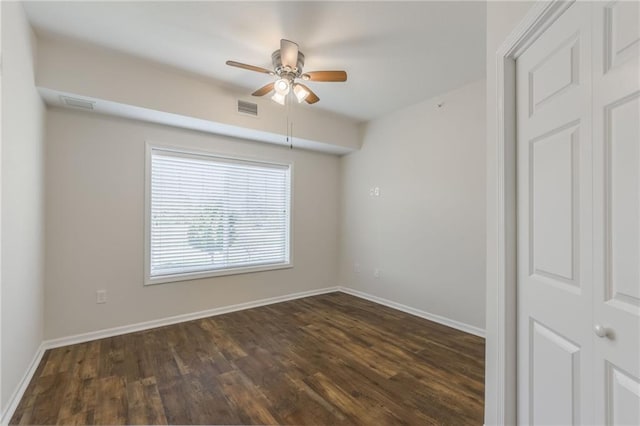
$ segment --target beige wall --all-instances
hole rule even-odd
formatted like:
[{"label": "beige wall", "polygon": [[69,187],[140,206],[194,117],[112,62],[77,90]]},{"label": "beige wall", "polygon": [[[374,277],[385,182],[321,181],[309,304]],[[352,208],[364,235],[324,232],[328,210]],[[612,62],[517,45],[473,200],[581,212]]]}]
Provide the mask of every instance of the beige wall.
[{"label": "beige wall", "polygon": [[43,321],[44,209],[43,162],[43,136],[44,106],[34,87],[34,60],[35,38],[26,20],[21,3],[2,2],[2,103],[1,224],[2,233],[1,248],[1,322],[2,326],[1,335],[1,383],[0,408],[3,414],[9,400],[19,385],[42,340]]},{"label": "beige wall", "polygon": [[[436,98],[422,102],[366,124],[363,128],[363,142],[361,151],[345,156],[342,161],[343,189],[341,207],[341,255],[340,284],[480,329],[484,329],[485,269],[485,174],[484,164],[485,136],[485,82],[478,81]],[[380,197],[370,197],[370,187],[380,187]],[[374,268],[380,268],[380,278],[374,278]],[[360,272],[355,272],[355,264],[359,264]]]},{"label": "beige wall", "polygon": [[[314,141],[320,144],[348,150],[359,148],[358,121],[322,109],[322,102],[317,105],[295,104],[287,115],[283,114],[283,108],[266,97],[251,97],[246,89],[238,90],[223,86],[220,82],[195,75],[168,66],[110,50],[94,45],[42,36],[38,41],[38,55],[37,86],[56,91],[84,97],[96,98],[96,108],[103,107],[104,101],[141,108],[149,115],[154,111],[174,114],[184,118],[184,122],[194,119],[219,124],[218,128],[225,129],[229,126],[249,132],[254,131],[252,135],[265,133],[278,136],[284,142],[287,131],[287,121],[293,122],[296,138]],[[238,114],[236,102],[238,98],[259,104],[259,118]],[[247,71],[237,70],[239,74]]]},{"label": "beige wall", "polygon": [[[151,320],[218,307],[336,285],[337,277],[337,240],[339,185],[339,157],[222,137],[95,114],[51,108],[48,112],[46,135],[47,223],[45,337],[49,339]],[[225,154],[294,162],[293,203],[294,233],[294,269],[289,269],[148,286],[143,287],[144,171],[145,140]],[[97,289],[108,290],[108,302],[98,306],[95,302]]]},{"label": "beige wall", "polygon": [[[486,307],[487,311],[486,330],[485,425],[497,425],[498,413],[498,396],[496,392],[496,372],[498,355],[497,346],[497,334],[496,299],[497,291],[495,284],[497,277],[496,225],[497,180],[495,173],[496,161],[496,134],[497,112],[496,85],[496,53],[506,38],[531,8],[533,2],[500,2],[488,1],[487,6],[487,56],[486,60],[487,68],[487,146],[486,153],[487,175],[487,221],[486,225],[487,237],[487,261],[486,265],[487,273],[487,280]],[[515,402],[515,395],[505,395],[503,400],[509,405]],[[507,424],[515,424],[515,412],[511,412]],[[515,382],[515,376],[507,379]],[[514,363],[515,359],[508,362]]]}]

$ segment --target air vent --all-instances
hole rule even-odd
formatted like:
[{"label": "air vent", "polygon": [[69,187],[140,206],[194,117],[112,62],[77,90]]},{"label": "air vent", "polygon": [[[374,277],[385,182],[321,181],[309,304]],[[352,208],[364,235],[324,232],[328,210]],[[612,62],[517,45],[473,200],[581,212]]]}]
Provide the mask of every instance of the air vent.
[{"label": "air vent", "polygon": [[62,103],[67,106],[89,110],[93,110],[95,102],[82,99],[65,96],[60,96]]},{"label": "air vent", "polygon": [[238,100],[237,105],[237,109],[239,113],[254,116],[258,116],[258,105],[254,103],[241,100]]}]

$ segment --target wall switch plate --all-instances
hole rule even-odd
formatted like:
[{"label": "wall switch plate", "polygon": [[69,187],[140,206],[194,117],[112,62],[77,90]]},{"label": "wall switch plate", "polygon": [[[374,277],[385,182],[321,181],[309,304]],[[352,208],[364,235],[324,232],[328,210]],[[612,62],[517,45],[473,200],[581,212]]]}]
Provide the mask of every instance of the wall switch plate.
[{"label": "wall switch plate", "polygon": [[96,303],[98,304],[102,304],[107,303],[107,291],[105,290],[97,290],[96,293]]},{"label": "wall switch plate", "polygon": [[357,275],[358,274],[361,272],[361,268],[359,263],[354,263],[354,271]]},{"label": "wall switch plate", "polygon": [[374,279],[375,278],[379,278],[380,276],[380,270],[377,268],[375,268],[373,272]]},{"label": "wall switch plate", "polygon": [[370,197],[374,197],[375,193],[375,192],[374,188],[370,188],[369,191],[369,193]]},{"label": "wall switch plate", "polygon": [[379,187],[375,187],[374,190],[374,195],[377,197],[381,196],[380,195],[380,189]]}]

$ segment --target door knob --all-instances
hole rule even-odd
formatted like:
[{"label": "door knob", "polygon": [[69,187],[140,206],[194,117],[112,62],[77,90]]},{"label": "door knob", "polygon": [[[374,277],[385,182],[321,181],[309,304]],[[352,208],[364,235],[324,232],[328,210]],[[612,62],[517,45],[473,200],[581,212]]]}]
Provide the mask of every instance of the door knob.
[{"label": "door knob", "polygon": [[609,337],[611,334],[611,330],[603,326],[598,324],[599,325],[595,325],[594,330],[595,334],[599,337],[603,338],[605,337]]}]

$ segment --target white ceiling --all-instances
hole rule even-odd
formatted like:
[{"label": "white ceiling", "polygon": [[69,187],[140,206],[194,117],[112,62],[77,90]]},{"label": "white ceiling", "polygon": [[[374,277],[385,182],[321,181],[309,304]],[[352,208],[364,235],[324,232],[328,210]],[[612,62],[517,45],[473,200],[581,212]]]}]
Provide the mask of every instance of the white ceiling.
[{"label": "white ceiling", "polygon": [[269,76],[226,66],[225,61],[230,59],[271,69],[271,53],[279,47],[279,39],[286,38],[295,41],[306,56],[305,70],[345,69],[350,77],[346,83],[308,83],[322,100],[316,106],[361,120],[368,120],[445,92],[485,76],[485,3],[481,1],[411,2],[308,2],[165,2],[47,2],[25,2],[25,8],[30,21],[41,38],[53,34],[74,38],[163,63],[212,78],[223,84],[241,88],[249,93],[270,81]]}]

